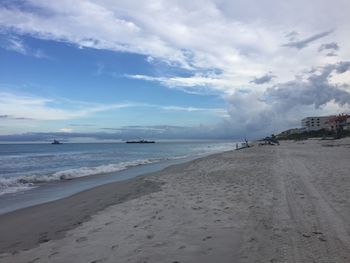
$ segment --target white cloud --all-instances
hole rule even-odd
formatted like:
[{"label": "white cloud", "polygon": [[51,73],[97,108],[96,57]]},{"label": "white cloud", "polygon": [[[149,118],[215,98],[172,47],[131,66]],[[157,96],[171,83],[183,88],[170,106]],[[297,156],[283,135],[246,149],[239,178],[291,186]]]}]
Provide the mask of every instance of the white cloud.
[{"label": "white cloud", "polygon": [[60,131],[59,132],[69,133],[73,132],[73,129],[69,128],[62,128],[58,130]]},{"label": "white cloud", "polygon": [[49,58],[44,51],[43,51],[39,49],[32,49],[27,46],[19,37],[7,36],[9,37],[2,37],[2,39],[0,39],[0,47],[4,48],[4,49],[16,52],[22,54],[22,55],[31,56],[38,58]]},{"label": "white cloud", "polygon": [[133,108],[155,108],[164,111],[204,112],[223,117],[227,116],[227,110],[223,108],[202,108],[190,106],[185,107],[173,105],[174,106],[168,105],[167,106],[154,104],[134,102],[125,103],[103,104],[79,101],[71,100],[63,98],[55,99],[34,96],[32,95],[22,95],[0,91],[0,119],[14,121],[42,121],[47,120],[52,121],[76,119],[90,116],[98,113],[120,109]]},{"label": "white cloud", "polygon": [[227,93],[231,94],[234,90],[234,88],[230,88],[232,85],[228,80],[223,78],[220,76],[213,74],[196,74],[190,77],[154,77],[143,75],[127,75],[126,77],[143,80],[150,81],[158,82],[165,86],[175,89],[180,89],[186,92],[191,93],[198,94],[205,93],[209,91],[213,91]]},{"label": "white cloud", "polygon": [[75,119],[88,116],[100,112],[129,107],[129,104],[118,104],[104,105],[100,104],[79,102],[69,103],[69,100],[57,100],[29,95],[21,95],[0,91],[0,111],[1,115],[11,116],[11,118],[19,120],[20,119],[45,120],[64,120]]},{"label": "white cloud", "polygon": [[[304,3],[297,1],[283,5],[284,14],[271,13],[274,6],[272,1],[266,1],[266,7],[256,0],[246,4],[233,5],[229,2],[221,1],[193,1],[189,4],[183,1],[153,1],[152,4],[143,5],[136,1],[128,1],[124,0],[116,2],[107,0],[95,1],[78,0],[72,5],[71,1],[52,1],[32,0],[28,3],[45,11],[34,13],[35,8],[27,11],[10,8],[0,10],[0,24],[3,28],[14,29],[20,33],[28,33],[40,38],[71,42],[82,47],[90,47],[143,54],[153,58],[161,59],[171,65],[175,65],[190,69],[219,69],[223,71],[222,79],[232,82],[232,86],[237,86],[248,82],[253,78],[271,71],[275,73],[281,78],[291,77],[304,67],[313,66],[319,59],[316,51],[296,52],[282,47],[286,33],[295,30],[305,35],[315,35],[316,30],[323,32],[330,28],[349,28],[344,22],[349,22],[343,14],[348,6],[347,2],[337,6],[329,6],[330,10],[337,9],[337,17],[328,17],[327,22],[315,9],[312,15],[309,8],[324,10],[327,5],[324,0],[316,5],[311,1]],[[306,14],[322,21],[319,25],[312,23],[299,24],[294,21],[297,16],[304,20]],[[331,35],[341,45],[347,45],[346,37],[335,33]],[[293,20],[286,8],[298,8],[301,4],[304,12],[293,13]],[[247,8],[252,6],[259,7],[254,18],[247,20],[252,11]],[[283,15],[285,23],[276,22]],[[266,11],[270,13],[269,19],[263,16]],[[211,87],[220,85],[216,83],[209,83]],[[239,14],[235,12],[234,8],[243,11]],[[281,67],[282,61],[285,66]]]},{"label": "white cloud", "polygon": [[[31,5],[30,9],[16,9],[16,7],[0,8],[0,29],[14,31],[20,34],[28,34],[40,38],[72,43],[82,48],[88,47],[141,54],[145,55],[149,63],[159,60],[173,66],[189,70],[192,74],[189,78],[177,75],[169,76],[156,76],[134,75],[128,77],[150,81],[157,81],[167,87],[197,94],[212,92],[221,94],[229,101],[232,122],[249,119],[253,122],[256,118],[262,118],[259,111],[268,109],[269,105],[262,99],[271,85],[268,81],[261,83],[253,82],[262,76],[273,75],[274,84],[285,83],[295,80],[295,76],[303,76],[306,70],[315,69],[350,59],[350,43],[348,39],[350,24],[348,13],[350,2],[345,0],[331,2],[327,0],[293,1],[257,0],[236,1],[208,0],[196,0],[192,1],[176,0],[171,1],[159,0],[143,4],[135,0],[104,0],[96,1],[78,0],[73,2],[66,0],[59,1],[30,0],[26,2]],[[337,43],[337,56],[331,56],[319,51],[319,47],[328,43]],[[299,113],[295,108],[293,113],[286,113],[284,117],[293,120]],[[73,115],[84,115],[88,109],[76,110]],[[279,113],[270,112],[264,118],[272,118]],[[72,116],[68,113],[59,111],[57,115]],[[252,92],[241,93],[242,88]],[[291,44],[301,48],[290,48]],[[308,87],[299,85],[300,90]],[[342,85],[341,81],[337,78],[338,85]],[[313,112],[309,107],[306,112]],[[320,109],[313,109],[316,114]],[[337,107],[336,102],[331,108]],[[338,110],[343,108],[338,104]],[[95,106],[95,111],[101,106]]]},{"label": "white cloud", "polygon": [[25,55],[27,54],[27,49],[22,42],[22,41],[17,38],[10,38],[3,42],[2,43],[2,47],[8,50],[14,51]]},{"label": "white cloud", "polygon": [[176,111],[195,112],[203,112],[215,114],[215,115],[223,117],[228,117],[227,109],[221,108],[208,108],[190,107],[171,106],[157,106],[163,110],[170,111]]}]

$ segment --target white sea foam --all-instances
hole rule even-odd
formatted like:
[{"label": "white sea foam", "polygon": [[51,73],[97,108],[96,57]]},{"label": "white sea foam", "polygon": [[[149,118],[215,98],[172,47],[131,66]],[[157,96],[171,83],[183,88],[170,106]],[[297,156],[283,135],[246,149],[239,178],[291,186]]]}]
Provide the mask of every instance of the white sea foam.
[{"label": "white sea foam", "polygon": [[[162,161],[180,159],[185,158],[190,156],[195,157],[217,152],[228,150],[233,147],[228,144],[223,144],[225,145],[197,146],[193,149],[186,149],[186,144],[184,151],[189,155],[180,155],[169,157],[136,160],[117,163],[112,163],[91,167],[81,167],[63,170],[55,172],[44,172],[44,168],[39,165],[39,169],[37,173],[33,171],[32,173],[23,175],[26,171],[20,171],[17,175],[13,174],[12,177],[0,176],[0,195],[19,192],[25,190],[38,186],[39,184],[56,181],[67,180],[82,177],[117,172],[136,166],[160,162]],[[66,163],[66,158],[72,159],[73,164],[76,158],[80,162],[80,158],[92,155],[96,155],[99,157],[101,153],[82,152],[77,155],[71,153],[43,154],[39,153],[34,156],[25,154],[20,156],[26,160],[22,165],[27,166],[36,165],[39,161],[38,157],[40,157],[40,162],[43,162],[43,158],[55,158],[51,163],[55,164],[62,160]],[[2,156],[3,165],[9,163],[8,167],[3,167],[3,169],[13,170],[12,164],[18,166],[18,162],[8,162],[7,158],[11,159],[14,156]],[[104,153],[109,157],[111,153]],[[89,163],[89,157],[85,162]],[[93,156],[95,160],[97,156]]]},{"label": "white sea foam", "polygon": [[17,180],[19,178],[0,178],[0,196],[5,194],[9,194],[18,192],[30,189],[34,187],[36,187],[32,184],[24,184],[22,183]]},{"label": "white sea foam", "polygon": [[66,180],[82,177],[115,172],[121,171],[129,168],[141,165],[156,163],[161,161],[173,159],[184,158],[182,155],[177,157],[167,158],[159,158],[139,160],[118,163],[116,164],[109,164],[92,167],[83,167],[65,170],[56,172],[51,174],[41,175],[34,174],[32,175],[22,176],[10,178],[0,178],[0,195],[9,193],[13,193],[33,188],[38,184],[43,183],[55,181]]}]

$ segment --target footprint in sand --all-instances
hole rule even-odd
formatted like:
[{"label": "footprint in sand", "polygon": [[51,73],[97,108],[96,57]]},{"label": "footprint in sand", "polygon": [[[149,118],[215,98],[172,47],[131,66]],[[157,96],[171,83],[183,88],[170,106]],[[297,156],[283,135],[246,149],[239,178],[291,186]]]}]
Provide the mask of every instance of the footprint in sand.
[{"label": "footprint in sand", "polygon": [[45,236],[39,238],[39,243],[45,243],[50,241],[50,239]]},{"label": "footprint in sand", "polygon": [[212,236],[206,236],[206,237],[201,240],[204,241],[205,241],[212,238]]},{"label": "footprint in sand", "polygon": [[149,239],[153,239],[154,238],[154,234],[150,234],[146,236],[148,240]]},{"label": "footprint in sand", "polygon": [[47,257],[50,258],[60,253],[57,252],[54,252],[52,253]]},{"label": "footprint in sand", "polygon": [[82,242],[86,241],[87,239],[87,237],[81,237],[75,240],[75,241],[79,243]]},{"label": "footprint in sand", "polygon": [[166,245],[168,243],[164,242],[160,242],[156,243],[152,246],[155,247],[162,247]]},{"label": "footprint in sand", "polygon": [[319,236],[318,239],[323,242],[326,242],[328,240],[323,236]]},{"label": "footprint in sand", "polygon": [[98,232],[103,229],[100,227],[98,228],[93,229],[89,232],[92,233]]},{"label": "footprint in sand", "polygon": [[40,260],[40,258],[35,258],[31,260],[26,263],[33,263],[41,261]]},{"label": "footprint in sand", "polygon": [[307,233],[303,233],[302,236],[308,238],[312,237],[311,236],[311,235]]},{"label": "footprint in sand", "polygon": [[119,245],[117,243],[115,246],[114,244],[111,248],[111,250],[115,250],[118,249]]},{"label": "footprint in sand", "polygon": [[108,259],[106,258],[102,258],[100,259],[94,260],[89,263],[101,263],[106,261]]},{"label": "footprint in sand", "polygon": [[78,226],[82,224],[84,222],[80,221],[79,221],[75,223],[74,222],[73,226]]}]

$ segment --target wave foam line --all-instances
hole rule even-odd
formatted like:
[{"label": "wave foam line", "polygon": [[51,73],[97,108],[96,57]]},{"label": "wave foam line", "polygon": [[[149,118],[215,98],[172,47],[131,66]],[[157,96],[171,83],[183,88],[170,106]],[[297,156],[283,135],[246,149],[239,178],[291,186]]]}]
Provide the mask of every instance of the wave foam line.
[{"label": "wave foam line", "polygon": [[67,180],[82,177],[115,172],[121,171],[132,167],[160,162],[166,160],[185,158],[181,156],[176,157],[168,158],[160,158],[140,160],[119,163],[117,164],[109,164],[92,167],[84,167],[65,170],[56,172],[52,174],[44,175],[34,175],[22,176],[10,178],[0,178],[0,195],[26,190],[32,188],[37,184],[55,181]]}]

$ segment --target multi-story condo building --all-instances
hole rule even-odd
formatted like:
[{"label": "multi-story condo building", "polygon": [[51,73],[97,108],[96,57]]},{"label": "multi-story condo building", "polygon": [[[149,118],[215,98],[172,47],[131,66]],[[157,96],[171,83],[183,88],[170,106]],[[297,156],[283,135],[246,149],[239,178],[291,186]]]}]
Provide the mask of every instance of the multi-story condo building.
[{"label": "multi-story condo building", "polygon": [[323,129],[331,130],[330,119],[335,116],[322,116],[318,117],[309,117],[302,119],[301,124],[302,124],[302,128],[306,131],[315,131]]}]

